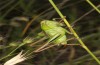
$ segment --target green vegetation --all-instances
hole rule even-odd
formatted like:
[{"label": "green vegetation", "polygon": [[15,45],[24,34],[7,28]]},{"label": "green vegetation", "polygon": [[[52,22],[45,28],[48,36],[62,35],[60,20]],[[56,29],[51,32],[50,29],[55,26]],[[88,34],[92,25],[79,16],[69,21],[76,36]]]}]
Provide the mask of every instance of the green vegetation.
[{"label": "green vegetation", "polygon": [[[37,0],[21,0],[17,1],[13,0],[4,0],[0,1],[0,64],[3,64],[10,59],[18,55],[18,54],[23,57],[21,58],[24,60],[25,58],[25,61],[19,61],[20,62],[18,65],[63,65],[99,65],[100,63],[100,48],[99,44],[100,40],[100,28],[99,21],[100,15],[99,17],[100,9],[99,11],[100,3],[99,5],[100,1],[98,0],[82,0],[78,1],[74,0],[69,1],[67,0],[53,0],[56,5],[56,6],[53,3],[52,0],[45,0],[41,1]],[[53,4],[54,5],[52,7],[51,4]],[[58,8],[56,8],[57,5]],[[55,20],[55,21],[53,20],[54,18]],[[23,54],[22,52],[23,49]],[[59,10],[60,8],[60,12]],[[59,16],[60,14],[60,18]]]}]

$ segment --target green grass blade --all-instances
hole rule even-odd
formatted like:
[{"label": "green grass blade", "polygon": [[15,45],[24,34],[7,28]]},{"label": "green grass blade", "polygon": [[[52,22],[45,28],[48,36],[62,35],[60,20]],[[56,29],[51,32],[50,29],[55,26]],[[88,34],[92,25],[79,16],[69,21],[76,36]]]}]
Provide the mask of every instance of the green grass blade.
[{"label": "green grass blade", "polygon": [[49,0],[49,1],[57,12],[61,18],[64,18],[64,21],[65,23],[69,28],[73,34],[77,39],[84,49],[95,59],[98,64],[100,64],[100,60],[93,54],[83,42],[79,37],[71,26],[68,22],[64,17],[62,13],[60,11],[56,6],[52,0]]},{"label": "green grass blade", "polygon": [[89,0],[85,0],[97,11],[100,15],[100,10]]}]

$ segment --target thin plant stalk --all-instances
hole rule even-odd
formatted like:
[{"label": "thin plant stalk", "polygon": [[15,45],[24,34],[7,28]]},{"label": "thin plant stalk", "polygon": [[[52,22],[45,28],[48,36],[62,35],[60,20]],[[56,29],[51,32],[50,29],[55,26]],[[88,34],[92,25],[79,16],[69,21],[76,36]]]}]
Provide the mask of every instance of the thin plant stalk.
[{"label": "thin plant stalk", "polygon": [[2,60],[10,56],[11,56],[12,52],[13,53],[19,48],[28,43],[30,43],[34,40],[32,38],[26,37],[20,45],[18,46],[7,55],[1,58],[0,59],[1,60]]},{"label": "thin plant stalk", "polygon": [[0,57],[0,61],[10,56],[11,56],[12,52],[13,53],[19,48],[25,44],[26,43],[23,43],[21,44],[16,48],[7,55],[1,58]]},{"label": "thin plant stalk", "polygon": [[86,0],[88,4],[89,3],[100,15],[100,11],[90,0]]},{"label": "thin plant stalk", "polygon": [[0,8],[0,12],[2,10],[13,3],[14,1],[15,0],[10,0],[8,3]]},{"label": "thin plant stalk", "polygon": [[7,13],[6,11],[4,15],[3,13],[2,20],[6,15],[7,17],[7,14],[13,10],[19,3],[18,1],[17,3],[12,6],[14,7],[9,8],[7,11]]},{"label": "thin plant stalk", "polygon": [[44,48],[48,45],[49,45],[51,41],[55,39],[55,38],[59,36],[59,34],[56,35],[50,39],[42,46],[34,51],[35,52],[37,52]]},{"label": "thin plant stalk", "polygon": [[[92,9],[84,14],[84,15],[81,16],[77,19],[71,24],[73,28],[75,26],[75,22],[76,23],[88,15],[94,11],[95,9],[94,8]],[[99,8],[100,7],[100,3],[98,6],[95,7]]]},{"label": "thin plant stalk", "polygon": [[64,17],[63,15],[57,7],[52,0],[49,0],[49,1],[54,8],[57,12],[61,18],[64,18],[64,21],[65,23],[73,34],[82,46],[91,56],[95,59],[98,64],[100,64],[100,60],[93,54],[83,42],[79,37],[77,34],[68,22]]}]

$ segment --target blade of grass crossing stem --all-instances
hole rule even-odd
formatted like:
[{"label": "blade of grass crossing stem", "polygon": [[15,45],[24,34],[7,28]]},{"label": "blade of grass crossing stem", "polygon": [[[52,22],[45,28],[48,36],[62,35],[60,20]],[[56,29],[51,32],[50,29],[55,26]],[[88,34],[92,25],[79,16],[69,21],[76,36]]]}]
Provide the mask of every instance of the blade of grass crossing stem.
[{"label": "blade of grass crossing stem", "polygon": [[97,11],[100,15],[100,10],[89,0],[85,0]]},{"label": "blade of grass crossing stem", "polygon": [[100,60],[91,52],[88,48],[82,41],[76,33],[68,22],[64,17],[62,13],[60,11],[56,6],[52,0],[49,0],[49,1],[57,12],[61,18],[64,18],[65,25],[66,24],[73,34],[77,39],[84,49],[95,59],[98,64],[100,64]]}]

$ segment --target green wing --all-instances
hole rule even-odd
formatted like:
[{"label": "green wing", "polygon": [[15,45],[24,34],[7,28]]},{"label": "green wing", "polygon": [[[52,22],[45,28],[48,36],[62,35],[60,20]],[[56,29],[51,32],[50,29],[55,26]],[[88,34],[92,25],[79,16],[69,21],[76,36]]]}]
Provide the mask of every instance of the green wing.
[{"label": "green wing", "polygon": [[54,39],[53,43],[60,45],[58,44],[64,44],[62,45],[67,44],[67,38],[65,34],[66,32],[64,28],[60,27],[55,27],[51,29],[45,31],[47,35],[48,35],[50,39],[57,34],[59,34],[59,36]]}]

